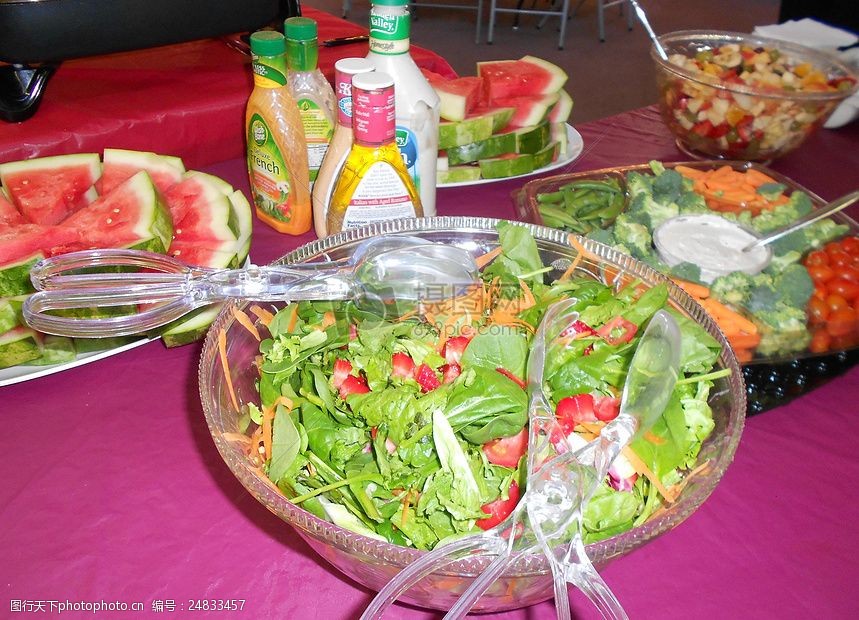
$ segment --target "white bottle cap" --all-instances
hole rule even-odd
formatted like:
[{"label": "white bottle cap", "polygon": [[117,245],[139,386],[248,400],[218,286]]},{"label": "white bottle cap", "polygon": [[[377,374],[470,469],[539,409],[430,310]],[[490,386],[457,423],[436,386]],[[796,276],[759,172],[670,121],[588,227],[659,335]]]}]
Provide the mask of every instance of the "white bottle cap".
[{"label": "white bottle cap", "polygon": [[375,65],[364,57],[349,57],[340,59],[334,65],[336,71],[351,75],[354,75],[371,72],[375,70]]},{"label": "white bottle cap", "polygon": [[353,86],[362,90],[369,91],[381,89],[394,86],[394,80],[388,73],[374,72],[360,74],[353,76]]}]

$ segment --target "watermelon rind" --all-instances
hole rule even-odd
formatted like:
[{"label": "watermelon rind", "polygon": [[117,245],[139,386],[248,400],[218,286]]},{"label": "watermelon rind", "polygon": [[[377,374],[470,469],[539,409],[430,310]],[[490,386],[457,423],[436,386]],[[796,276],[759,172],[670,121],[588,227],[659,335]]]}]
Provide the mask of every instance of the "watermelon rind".
[{"label": "watermelon rind", "polygon": [[432,86],[440,100],[439,114],[442,119],[449,121],[463,121],[479,100],[482,87],[482,78],[471,76],[449,80],[432,82]]},{"label": "watermelon rind", "polygon": [[554,123],[550,125],[550,136],[552,141],[558,143],[559,147],[559,156],[566,155],[568,150],[568,140],[567,127],[566,123]]},{"label": "watermelon rind", "polygon": [[554,105],[558,102],[560,96],[557,92],[546,95],[541,95],[530,97],[518,97],[500,100],[503,105],[516,108],[516,111],[509,123],[509,127],[527,127],[537,125],[546,119]]},{"label": "watermelon rind", "polygon": [[488,138],[494,133],[494,117],[488,113],[480,116],[467,118],[458,122],[439,122],[439,150],[444,150],[449,148],[474,143]]},{"label": "watermelon rind", "polygon": [[189,171],[185,174],[185,178],[204,178],[208,182],[217,187],[225,195],[229,196],[234,190],[233,186],[223,179],[217,176],[195,170],[193,171]]},{"label": "watermelon rind", "polygon": [[39,252],[14,262],[0,266],[0,297],[12,297],[27,294],[35,291],[30,279],[30,273],[31,267],[45,256]]},{"label": "watermelon rind", "polygon": [[536,170],[547,166],[553,162],[558,157],[559,151],[559,146],[557,142],[551,142],[544,148],[533,155],[534,163],[534,169]]},{"label": "watermelon rind", "polygon": [[443,184],[448,183],[473,182],[480,179],[480,167],[464,165],[465,166],[454,166],[444,171],[437,172],[438,182]]},{"label": "watermelon rind", "polygon": [[514,131],[516,145],[515,152],[522,154],[534,154],[546,147],[549,143],[551,138],[550,128],[548,123],[544,122],[535,126],[522,128]]},{"label": "watermelon rind", "polygon": [[[172,245],[177,242],[193,242],[215,251],[235,253],[241,233],[239,218],[224,190],[224,181],[218,182],[214,176],[193,171],[185,174],[182,181],[165,194],[169,209],[174,218],[174,240],[168,253],[173,254]],[[198,226],[205,226],[204,230],[198,230]]]},{"label": "watermelon rind", "polygon": [[35,366],[40,366],[67,363],[73,361],[76,357],[77,352],[73,339],[67,337],[52,335],[45,335],[39,334],[39,357],[25,362],[26,365]]},{"label": "watermelon rind", "polygon": [[[28,221],[39,224],[51,225],[56,224],[65,218],[68,214],[89,203],[95,195],[92,186],[101,175],[101,161],[99,155],[94,153],[72,154],[30,159],[0,164],[0,181],[11,201]],[[62,182],[64,170],[68,174],[73,171],[76,177],[74,187]]]},{"label": "watermelon rind", "polygon": [[491,108],[487,113],[492,117],[493,123],[493,133],[496,133],[506,128],[516,111],[514,107],[499,107],[495,108]]},{"label": "watermelon rind", "polygon": [[470,144],[446,149],[449,165],[453,166],[461,164],[475,162],[482,159],[488,159],[516,151],[517,139],[515,132],[496,134],[487,139]]},{"label": "watermelon rind", "polygon": [[4,368],[19,365],[36,359],[41,356],[37,332],[25,326],[17,326],[0,335],[0,368]]},{"label": "watermelon rind", "polygon": [[74,340],[77,353],[82,354],[108,350],[124,346],[139,339],[139,336],[122,336],[118,337],[96,338],[75,338]]},{"label": "watermelon rind", "polygon": [[0,299],[0,333],[3,333],[22,323],[20,307],[16,307],[10,299]]},{"label": "watermelon rind", "polygon": [[477,75],[484,79],[484,100],[490,104],[500,105],[499,99],[527,96],[536,96],[555,93],[564,86],[568,78],[567,74],[558,66],[548,61],[527,54],[518,60],[504,60],[482,61],[477,63]]},{"label": "watermelon rind", "polygon": [[449,169],[450,165],[446,153],[439,153],[437,160],[436,171],[443,171]]},{"label": "watermelon rind", "polygon": [[190,314],[175,321],[168,325],[161,335],[162,342],[169,348],[186,345],[203,338],[224,304],[218,303],[195,310]]},{"label": "watermelon rind", "polygon": [[239,230],[237,245],[236,249],[237,261],[240,265],[244,262],[249,254],[253,223],[253,212],[249,202],[241,190],[234,190],[228,197],[237,221]]},{"label": "watermelon rind", "polygon": [[557,92],[559,96],[558,100],[549,113],[547,119],[551,123],[565,123],[570,119],[574,104],[573,100],[569,93],[566,90],[562,89]]},{"label": "watermelon rind", "polygon": [[503,178],[530,173],[534,170],[534,156],[530,154],[520,154],[512,157],[508,156],[490,159],[485,159],[478,162],[482,178],[487,179]]},{"label": "watermelon rind", "polygon": [[143,170],[147,171],[158,189],[163,192],[172,185],[180,181],[185,171],[184,163],[179,157],[159,155],[155,152],[105,148],[103,156],[104,164],[103,176],[97,185],[100,192],[104,194],[108,193],[133,174],[118,179],[109,179],[112,166],[125,167],[136,172]]}]

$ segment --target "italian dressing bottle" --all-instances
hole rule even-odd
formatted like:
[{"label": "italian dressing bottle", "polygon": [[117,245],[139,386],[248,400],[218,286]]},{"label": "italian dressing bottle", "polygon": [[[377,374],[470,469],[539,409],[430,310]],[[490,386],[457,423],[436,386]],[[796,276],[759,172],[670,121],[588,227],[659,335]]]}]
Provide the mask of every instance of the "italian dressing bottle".
[{"label": "italian dressing bottle", "polygon": [[285,40],[282,34],[274,31],[259,31],[250,35],[254,86],[247,104],[245,121],[248,169],[252,195],[257,217],[280,232],[299,235],[309,231],[312,219],[306,143],[298,108],[287,87],[285,56]]},{"label": "italian dressing bottle", "polygon": [[323,239],[327,234],[327,214],[334,186],[353,143],[352,118],[353,114],[352,93],[352,79],[354,75],[374,71],[374,65],[365,58],[342,58],[335,63],[335,90],[338,101],[337,106],[338,121],[327,152],[322,162],[312,193],[313,216],[315,230],[318,237]]},{"label": "italian dressing bottle", "polygon": [[397,146],[395,128],[395,99],[393,79],[385,73],[371,72],[353,76],[353,123],[354,141],[337,181],[331,199],[327,219],[328,234],[381,221],[410,217],[420,217],[424,215],[419,195]]},{"label": "italian dressing bottle", "polygon": [[438,133],[440,100],[409,54],[410,18],[408,10],[408,0],[373,0],[370,13],[369,48],[368,58],[375,66],[377,71],[389,74],[394,79],[396,99],[396,141],[420,195],[425,216],[434,216],[436,212],[436,170],[438,154]]},{"label": "italian dressing bottle", "polygon": [[289,89],[298,106],[304,130],[307,146],[310,182],[312,187],[331,140],[336,122],[334,91],[318,67],[317,23],[312,19],[304,17],[293,17],[285,20],[284,25],[285,30]]}]

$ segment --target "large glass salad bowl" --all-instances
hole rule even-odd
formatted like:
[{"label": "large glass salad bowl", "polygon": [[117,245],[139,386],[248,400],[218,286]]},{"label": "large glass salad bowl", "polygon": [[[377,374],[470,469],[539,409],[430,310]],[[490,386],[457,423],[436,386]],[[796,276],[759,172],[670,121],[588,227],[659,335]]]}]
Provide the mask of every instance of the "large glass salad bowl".
[{"label": "large glass salad bowl", "polygon": [[[425,551],[380,540],[378,536],[361,534],[334,524],[291,502],[248,451],[249,438],[257,428],[255,424],[247,425],[248,403],[260,403],[258,388],[260,343],[242,322],[262,313],[251,304],[236,302],[225,306],[206,339],[199,371],[200,393],[208,425],[219,452],[231,470],[253,496],[294,528],[315,551],[356,582],[376,590]],[[667,286],[669,306],[701,328],[709,341],[722,346],[715,363],[716,375],[707,400],[714,424],[679,484],[675,501],[653,511],[643,523],[588,545],[588,553],[596,565],[603,565],[626,554],[682,522],[710,495],[733,457],[741,436],[746,404],[740,367],[717,327],[693,300],[657,272],[629,257],[600,244],[586,241],[584,254],[580,257],[565,232],[524,224],[536,244],[540,259],[547,267],[542,275],[548,282],[569,271],[576,277],[608,282],[615,287],[634,281],[641,292]],[[337,259],[348,255],[369,235],[414,234],[437,242],[455,244],[481,257],[499,246],[498,220],[464,217],[393,221],[344,233],[303,246],[280,260],[285,263]],[[486,611],[523,607],[550,598],[554,588],[548,563],[542,555],[524,555],[516,559],[474,609]],[[485,557],[471,557],[456,562],[428,577],[400,600],[428,608],[447,609],[492,559]]]}]

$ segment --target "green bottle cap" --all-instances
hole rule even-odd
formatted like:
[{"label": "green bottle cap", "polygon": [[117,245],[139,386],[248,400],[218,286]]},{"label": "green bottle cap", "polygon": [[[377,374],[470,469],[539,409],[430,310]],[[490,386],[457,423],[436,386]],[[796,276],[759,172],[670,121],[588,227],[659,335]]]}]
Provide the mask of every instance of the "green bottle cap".
[{"label": "green bottle cap", "polygon": [[276,31],[266,30],[262,30],[253,33],[250,38],[251,50],[253,54],[260,56],[276,56],[285,53],[286,46],[284,36],[280,33]]},{"label": "green bottle cap", "polygon": [[312,40],[317,38],[317,25],[316,21],[310,18],[302,17],[291,17],[284,21],[286,38],[296,40]]},{"label": "green bottle cap", "polygon": [[372,0],[372,4],[382,6],[395,6],[393,7],[402,6],[406,6],[410,0]]}]

